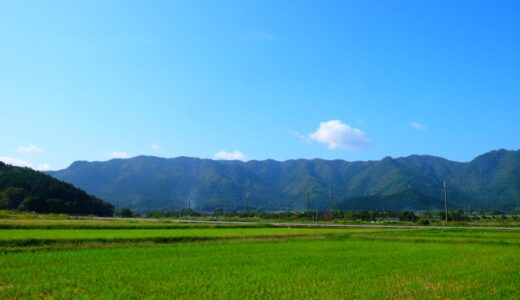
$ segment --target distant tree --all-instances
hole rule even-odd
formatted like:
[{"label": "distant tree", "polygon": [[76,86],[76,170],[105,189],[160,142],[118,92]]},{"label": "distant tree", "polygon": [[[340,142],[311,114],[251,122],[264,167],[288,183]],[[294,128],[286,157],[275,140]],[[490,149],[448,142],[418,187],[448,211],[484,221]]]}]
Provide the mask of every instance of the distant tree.
[{"label": "distant tree", "polygon": [[460,210],[450,211],[449,211],[448,215],[448,219],[454,221],[463,221],[465,218],[464,212],[463,211],[459,209]]},{"label": "distant tree", "polygon": [[221,207],[215,207],[213,210],[214,215],[218,216],[222,214],[224,211],[225,210]]},{"label": "distant tree", "polygon": [[[448,221],[461,221],[465,220],[464,212],[463,211],[459,209],[459,210],[448,211]],[[439,212],[439,216],[443,219],[445,218],[445,212]]]},{"label": "distant tree", "polygon": [[63,200],[59,199],[48,199],[45,201],[46,207],[46,212],[59,213],[68,213],[70,210],[70,205],[66,205],[69,203],[65,203]]},{"label": "distant tree", "polygon": [[134,215],[133,211],[129,208],[125,208],[127,207],[123,208],[119,211],[119,216],[127,218],[131,217],[135,216]]},{"label": "distant tree", "polygon": [[372,220],[373,215],[374,216],[373,212],[365,210],[361,211],[352,213],[352,218],[357,220],[361,220],[365,221]]},{"label": "distant tree", "polygon": [[5,197],[3,192],[0,192],[0,209],[5,209],[7,208],[5,200]]},{"label": "distant tree", "polygon": [[22,168],[0,164],[0,209],[16,209],[24,211],[31,211],[45,213],[65,213],[79,215],[92,215],[109,216],[113,215],[113,205],[100,199],[90,195],[68,183],[62,182],[43,173],[27,168]]},{"label": "distant tree", "polygon": [[430,223],[429,219],[425,218],[420,218],[422,219],[418,219],[417,222],[420,225],[429,225]]},{"label": "distant tree", "polygon": [[183,216],[191,216],[195,214],[195,211],[191,209],[187,209],[185,208],[181,210],[180,213]]},{"label": "distant tree", "polygon": [[4,192],[4,201],[6,208],[11,209],[17,209],[27,195],[27,193],[23,188],[13,187],[8,187]]},{"label": "distant tree", "polygon": [[418,218],[413,212],[405,211],[404,211],[399,213],[399,219],[402,221],[414,221]]},{"label": "distant tree", "polygon": [[42,208],[41,207],[42,201],[37,197],[31,196],[27,196],[22,202],[19,207],[19,210],[26,211],[40,212]]}]

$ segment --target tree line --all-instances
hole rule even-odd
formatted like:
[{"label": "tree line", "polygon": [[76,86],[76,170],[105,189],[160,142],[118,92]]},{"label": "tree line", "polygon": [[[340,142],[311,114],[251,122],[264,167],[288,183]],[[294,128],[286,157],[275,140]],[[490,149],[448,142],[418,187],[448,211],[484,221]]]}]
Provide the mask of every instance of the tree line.
[{"label": "tree line", "polygon": [[90,195],[70,184],[58,180],[40,172],[31,169],[11,166],[0,162],[0,209],[4,209],[44,213],[64,213],[74,215],[87,215],[112,216],[114,209],[113,205],[100,199]]}]

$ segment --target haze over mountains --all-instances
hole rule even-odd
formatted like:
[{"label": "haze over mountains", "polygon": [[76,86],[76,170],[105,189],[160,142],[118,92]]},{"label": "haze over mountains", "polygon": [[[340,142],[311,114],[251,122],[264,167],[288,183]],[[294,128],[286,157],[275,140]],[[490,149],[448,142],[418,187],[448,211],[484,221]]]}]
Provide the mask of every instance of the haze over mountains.
[{"label": "haze over mountains", "polygon": [[441,209],[443,205],[443,180],[448,183],[449,204],[451,209],[466,207],[477,210],[488,209],[513,209],[520,201],[520,151],[497,150],[483,154],[468,162],[455,162],[438,157],[423,155],[414,155],[402,158],[387,158],[377,161],[360,161],[350,162],[342,160],[302,159],[282,161],[269,160],[261,161],[222,161],[184,157],[170,159],[148,156],[140,156],[128,159],[115,159],[103,162],[76,161],[65,169],[47,173],[57,178],[69,182],[94,195],[121,207],[125,206],[136,209],[176,209],[189,208],[205,211],[220,210],[241,210],[247,207],[269,210],[285,210],[324,209],[329,206],[329,190],[332,191],[334,207],[346,209],[408,210]]}]

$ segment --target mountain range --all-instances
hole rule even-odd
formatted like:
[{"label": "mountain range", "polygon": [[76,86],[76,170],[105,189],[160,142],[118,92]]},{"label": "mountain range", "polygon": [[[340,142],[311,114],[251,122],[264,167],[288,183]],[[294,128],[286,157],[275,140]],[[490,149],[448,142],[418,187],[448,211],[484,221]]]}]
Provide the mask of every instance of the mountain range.
[{"label": "mountain range", "polygon": [[433,156],[415,155],[399,158],[386,157],[377,161],[355,161],[312,159],[302,159],[282,161],[268,160],[230,161],[180,157],[168,159],[150,156],[139,156],[128,159],[114,159],[102,162],[76,161],[66,169],[48,172],[51,176],[73,184],[88,192],[117,206],[138,209],[176,209],[189,208],[204,211],[219,209],[232,211],[252,208],[276,211],[285,210],[326,209],[333,206],[340,209],[410,210],[442,209],[444,205],[444,192],[443,183],[446,182],[449,205],[451,209],[459,208],[507,210],[517,207],[520,200],[520,151],[496,150],[481,155],[468,162],[457,162]]}]

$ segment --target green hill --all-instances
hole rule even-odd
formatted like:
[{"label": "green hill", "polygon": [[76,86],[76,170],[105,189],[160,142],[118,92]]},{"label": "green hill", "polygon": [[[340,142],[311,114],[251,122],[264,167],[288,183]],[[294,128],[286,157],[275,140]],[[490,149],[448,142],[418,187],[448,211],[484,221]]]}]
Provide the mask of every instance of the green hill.
[{"label": "green hill", "polygon": [[0,209],[17,209],[23,211],[31,211],[43,213],[63,213],[79,215],[88,215],[111,216],[113,213],[113,205],[92,196],[68,183],[63,182],[43,173],[31,169],[11,166],[0,162]]},{"label": "green hill", "polygon": [[247,206],[269,210],[302,209],[307,208],[307,197],[311,198],[309,207],[323,209],[328,207],[329,189],[333,191],[333,203],[339,206],[346,199],[357,199],[344,206],[350,209],[375,209],[436,208],[443,200],[443,181],[447,181],[450,207],[459,207],[469,206],[473,209],[513,209],[520,200],[520,151],[499,150],[486,153],[469,162],[460,163],[433,156],[416,155],[400,158],[386,157],[382,160],[350,162],[342,160],[303,159],[282,161],[269,160],[261,161],[220,161],[183,157],[169,159],[146,156],[140,156],[129,159],[116,159],[104,162],[76,162],[66,169],[48,173],[56,178],[73,183],[92,194],[120,205],[140,209],[149,207],[153,209],[188,208],[210,211],[217,208],[228,210],[240,210]]}]

